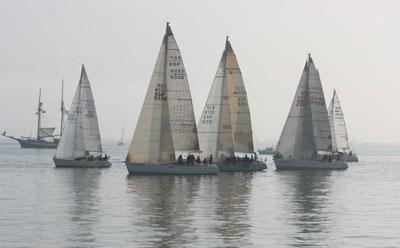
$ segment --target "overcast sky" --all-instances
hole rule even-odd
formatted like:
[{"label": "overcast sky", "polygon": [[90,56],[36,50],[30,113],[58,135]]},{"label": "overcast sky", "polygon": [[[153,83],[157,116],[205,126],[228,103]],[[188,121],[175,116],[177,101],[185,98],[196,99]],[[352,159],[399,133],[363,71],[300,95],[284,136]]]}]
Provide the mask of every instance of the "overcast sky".
[{"label": "overcast sky", "polygon": [[203,0],[199,1],[181,0],[140,1],[128,0],[123,1],[77,0],[60,1],[44,0],[0,0],[0,130],[6,130],[17,135],[34,134],[34,113],[37,102],[38,89],[42,87],[44,106],[48,111],[45,123],[59,125],[58,101],[60,94],[61,80],[65,78],[65,100],[68,109],[80,75],[81,63],[85,64],[92,86],[103,139],[119,139],[122,127],[126,125],[126,141],[131,139],[165,30],[165,22],[169,21],[181,51],[188,76],[197,120],[199,119],[223,50],[226,35],[230,35],[230,40],[242,71],[247,90],[256,142],[278,139],[287,116],[307,55],[311,53],[321,75],[327,105],[335,87],[341,102],[352,142],[400,142],[399,88],[400,56],[400,1],[339,0],[331,1],[314,0],[244,1],[228,0]]}]

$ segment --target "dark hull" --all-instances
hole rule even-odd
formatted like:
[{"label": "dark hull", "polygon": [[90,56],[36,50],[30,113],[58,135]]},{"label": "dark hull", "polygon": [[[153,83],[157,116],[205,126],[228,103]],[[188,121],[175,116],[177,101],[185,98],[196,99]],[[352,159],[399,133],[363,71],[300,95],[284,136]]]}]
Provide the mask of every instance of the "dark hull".
[{"label": "dark hull", "polygon": [[58,145],[59,141],[60,140],[54,140],[54,142],[50,142],[41,140],[37,141],[38,140],[30,140],[16,139],[20,144],[21,148],[25,148],[44,149],[56,149]]},{"label": "dark hull", "polygon": [[73,160],[61,159],[53,158],[56,167],[65,168],[106,168],[112,166],[111,162],[104,160],[105,161],[95,160]]}]

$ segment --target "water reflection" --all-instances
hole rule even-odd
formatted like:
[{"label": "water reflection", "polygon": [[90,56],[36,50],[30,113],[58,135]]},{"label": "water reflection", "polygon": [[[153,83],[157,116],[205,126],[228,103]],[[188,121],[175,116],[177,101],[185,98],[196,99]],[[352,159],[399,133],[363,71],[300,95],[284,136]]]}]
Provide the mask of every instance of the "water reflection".
[{"label": "water reflection", "polygon": [[330,222],[329,210],[330,178],[331,172],[327,171],[287,171],[278,173],[285,187],[285,195],[288,199],[288,204],[286,208],[288,217],[287,221],[289,225],[288,230],[288,234],[292,236],[289,238],[289,246],[298,247],[321,247],[329,244],[330,232],[329,226]]},{"label": "water reflection", "polygon": [[216,201],[216,212],[218,224],[214,229],[216,233],[220,234],[221,237],[225,246],[234,247],[240,247],[247,246],[251,243],[247,237],[251,229],[249,217],[249,204],[251,193],[251,181],[253,177],[253,173],[236,173],[232,174],[222,173],[218,177],[217,188],[218,195]]},{"label": "water reflection", "polygon": [[192,209],[192,205],[198,193],[202,177],[194,176],[129,176],[127,180],[130,199],[131,216],[136,216],[132,220],[132,226],[140,232],[139,235],[143,235],[143,238],[135,238],[136,244],[140,246],[157,247],[184,246],[190,243],[196,238],[195,233],[196,229],[193,223],[194,210]]},{"label": "water reflection", "polygon": [[[97,169],[74,169],[67,172],[69,173],[64,173],[64,178],[67,182],[64,184],[72,188],[70,197],[72,201],[72,205],[68,211],[70,216],[70,220],[72,224],[72,228],[71,233],[68,237],[68,241],[73,244],[77,244],[76,247],[81,247],[83,243],[85,247],[95,247],[96,236],[93,232],[99,221],[99,214],[100,199],[98,194],[99,182],[101,171]],[[61,170],[67,170],[66,168]]]}]

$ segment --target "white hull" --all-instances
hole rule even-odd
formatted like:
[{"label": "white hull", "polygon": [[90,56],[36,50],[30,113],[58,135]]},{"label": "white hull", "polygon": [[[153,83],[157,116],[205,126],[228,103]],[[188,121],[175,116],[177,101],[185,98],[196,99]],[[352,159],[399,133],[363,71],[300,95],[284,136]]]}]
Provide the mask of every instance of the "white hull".
[{"label": "white hull", "polygon": [[53,158],[56,167],[75,168],[102,168],[109,167],[111,166],[111,162],[107,161],[93,160],[70,160]]},{"label": "white hull", "polygon": [[336,170],[340,170],[347,169],[348,167],[347,163],[343,161],[338,161],[332,160],[331,162],[327,161],[323,161],[304,159],[290,160],[286,160],[278,159],[274,161],[277,170],[287,170],[316,169],[320,170],[321,169]]},{"label": "white hull", "polygon": [[218,168],[220,172],[244,172],[261,171],[267,169],[267,165],[263,162],[259,161],[252,161],[254,162],[246,161],[248,162],[242,161],[236,161],[235,163],[229,162],[231,163],[226,163],[220,162],[222,163],[217,163]]},{"label": "white hull", "polygon": [[161,174],[184,175],[191,175],[212,174],[216,174],[219,172],[217,166],[215,165],[196,164],[192,165],[184,164],[180,164],[175,162],[159,164],[132,163],[126,162],[126,164],[129,174]]}]

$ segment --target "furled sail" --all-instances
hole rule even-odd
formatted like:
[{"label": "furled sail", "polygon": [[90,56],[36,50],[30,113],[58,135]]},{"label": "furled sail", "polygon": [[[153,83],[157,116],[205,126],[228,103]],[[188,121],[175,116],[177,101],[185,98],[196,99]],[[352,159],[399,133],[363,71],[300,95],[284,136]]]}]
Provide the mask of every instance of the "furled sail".
[{"label": "furled sail", "polygon": [[226,83],[228,88],[229,106],[231,117],[232,133],[233,131],[234,148],[235,152],[249,153],[254,151],[252,131],[250,112],[247,97],[247,95],[241,71],[234,52],[228,39],[227,38],[225,47],[226,55],[226,62],[225,66],[226,74]]},{"label": "furled sail", "polygon": [[234,154],[234,150],[232,130],[231,117],[229,103],[228,86],[226,78],[227,51],[224,50],[208,97],[202,115],[200,119],[198,131],[199,135],[200,149],[205,156],[213,155],[214,158],[220,159],[221,156],[230,156]]},{"label": "furled sail", "polygon": [[349,144],[347,130],[346,126],[343,112],[337,95],[336,91],[334,91],[333,96],[328,109],[329,118],[331,127],[332,139],[332,149],[335,151],[345,152],[350,150],[350,146]]},{"label": "furled sail", "polygon": [[56,128],[39,128],[39,138],[53,137],[54,136],[53,134]]},{"label": "furled sail", "polygon": [[72,102],[69,113],[64,125],[64,129],[56,153],[56,158],[71,159],[84,156],[88,152],[102,152],[102,149],[97,115],[93,96],[89,80],[84,66],[82,66],[81,77]]},{"label": "furled sail", "polygon": [[317,151],[328,151],[332,149],[329,122],[325,101],[320,78],[317,70],[310,55],[309,56],[306,63],[288,116],[275,151],[281,155],[285,159],[306,159],[317,155]]},{"label": "furled sail", "polygon": [[197,133],[197,129],[193,107],[192,99],[189,87],[187,75],[179,48],[170,27],[167,27],[166,42],[166,72],[166,80],[168,95],[168,101],[172,134],[174,149],[178,151],[199,150],[199,146]]},{"label": "furled sail", "polygon": [[175,160],[174,144],[172,138],[172,129],[170,119],[169,108],[167,78],[168,62],[168,45],[169,37],[172,33],[168,23],[167,27],[149,85],[139,117],[132,141],[128,153],[127,162],[152,163],[165,162]]}]

